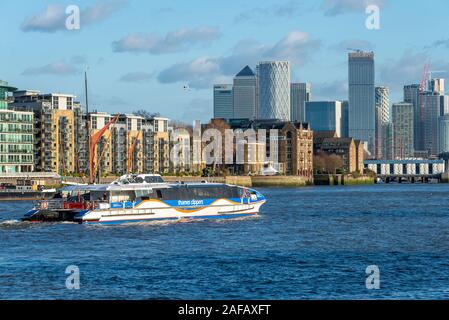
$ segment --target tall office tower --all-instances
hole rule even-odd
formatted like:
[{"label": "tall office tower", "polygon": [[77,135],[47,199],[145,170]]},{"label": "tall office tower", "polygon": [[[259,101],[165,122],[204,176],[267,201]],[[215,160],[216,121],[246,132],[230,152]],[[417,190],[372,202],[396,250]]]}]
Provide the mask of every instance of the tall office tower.
[{"label": "tall office tower", "polygon": [[349,101],[346,100],[342,102],[342,121],[341,125],[342,137],[349,137]]},{"label": "tall office tower", "polygon": [[413,126],[414,122],[413,111],[413,104],[402,102],[393,104],[392,111],[393,137],[394,135],[394,159],[401,159],[410,158],[414,157],[414,150],[413,146],[414,136],[414,130]]},{"label": "tall office tower", "polygon": [[411,103],[414,108],[414,146],[415,150],[424,150],[424,145],[423,124],[424,115],[421,111],[420,94],[420,86],[421,85],[417,84],[404,85],[404,102]]},{"label": "tall office tower", "polygon": [[440,98],[440,115],[442,115],[449,114],[449,95],[441,95]]},{"label": "tall office tower", "polygon": [[439,138],[438,143],[438,154],[444,153],[448,153],[449,151],[449,115],[444,115],[439,117],[438,128],[438,134]]},{"label": "tall office tower", "polygon": [[420,94],[420,99],[423,99],[424,114],[423,131],[424,149],[432,156],[438,155],[438,120],[440,116],[444,115],[444,104],[442,107],[442,96],[438,93],[428,91]]},{"label": "tall office tower", "polygon": [[213,104],[214,102],[214,118],[222,118],[228,121],[230,119],[234,118],[233,105],[233,92],[232,85],[228,84],[215,84],[214,87]]},{"label": "tall office tower", "polygon": [[436,93],[440,95],[444,95],[445,93],[445,83],[444,79],[431,79],[428,84],[428,88],[430,92]]},{"label": "tall office tower", "polygon": [[289,61],[268,61],[264,62],[260,62],[258,66],[259,96],[259,110],[258,119],[275,119],[287,121],[290,121],[290,109],[291,105],[290,96],[290,92],[291,88],[290,83],[291,73]]},{"label": "tall office tower", "polygon": [[391,160],[394,159],[394,132],[393,125],[391,122],[385,126],[385,137],[386,135],[384,152],[383,158],[387,160]]},{"label": "tall office tower", "polygon": [[369,52],[358,51],[353,53],[349,53],[348,59],[349,99],[349,135],[355,139],[363,141],[368,143],[368,150],[373,156],[375,153],[375,76],[374,52]]},{"label": "tall office tower", "polygon": [[341,131],[342,114],[341,109],[341,101],[314,101],[312,102],[305,102],[305,121],[309,123],[313,131],[335,131],[338,138],[342,136]]},{"label": "tall office tower", "polygon": [[233,86],[233,108],[234,118],[239,119],[254,119],[256,116],[257,99],[257,94],[256,90],[257,86],[257,80],[256,76],[250,67],[246,66],[234,77]]},{"label": "tall office tower", "polygon": [[375,88],[376,114],[376,158],[381,159],[385,158],[386,149],[386,142],[387,136],[386,127],[390,121],[390,109],[389,92],[389,88],[384,86],[380,86]]},{"label": "tall office tower", "polygon": [[305,120],[305,103],[311,100],[311,83],[291,83],[291,121],[304,122]]}]

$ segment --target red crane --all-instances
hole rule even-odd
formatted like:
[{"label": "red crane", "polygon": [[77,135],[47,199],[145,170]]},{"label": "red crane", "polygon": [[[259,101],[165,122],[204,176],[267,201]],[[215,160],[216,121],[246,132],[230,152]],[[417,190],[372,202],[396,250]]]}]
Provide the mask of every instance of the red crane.
[{"label": "red crane", "polygon": [[96,147],[99,142],[101,138],[109,128],[111,126],[117,122],[119,118],[120,114],[117,114],[114,118],[109,121],[104,127],[92,135],[91,136],[89,142],[89,177],[90,177],[89,181],[92,185],[95,181],[96,172],[95,167],[96,169],[95,162],[95,155]]}]

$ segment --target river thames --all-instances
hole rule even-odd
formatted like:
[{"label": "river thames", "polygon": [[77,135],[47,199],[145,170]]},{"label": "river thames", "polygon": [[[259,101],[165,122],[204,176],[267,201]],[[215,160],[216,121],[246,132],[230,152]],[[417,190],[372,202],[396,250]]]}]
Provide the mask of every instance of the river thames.
[{"label": "river thames", "polygon": [[[154,223],[114,226],[87,226],[67,223],[59,224],[35,224],[19,222],[20,217],[31,207],[31,202],[0,202],[0,299],[449,299],[449,185],[408,185],[404,184],[345,187],[258,188],[268,199],[259,216],[241,219]],[[372,264],[380,269],[380,290],[368,290],[365,281],[368,276],[365,271]],[[77,266],[80,272],[80,290],[66,289],[67,266]]]}]

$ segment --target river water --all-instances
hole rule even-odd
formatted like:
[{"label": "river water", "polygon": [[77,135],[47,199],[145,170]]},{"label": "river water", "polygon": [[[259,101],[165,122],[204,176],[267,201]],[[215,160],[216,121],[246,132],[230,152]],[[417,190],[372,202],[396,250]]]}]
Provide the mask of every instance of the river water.
[{"label": "river water", "polygon": [[[73,224],[32,224],[17,221],[30,206],[30,202],[0,202],[0,299],[386,299],[449,299],[449,185],[409,185],[405,184],[345,187],[316,187],[292,189],[280,188],[260,188],[268,199],[259,217],[185,222],[150,223],[115,226],[88,226]],[[380,269],[380,289],[368,290],[366,286],[366,267],[374,264]],[[80,290],[66,289],[66,267],[76,265],[80,272]]]}]

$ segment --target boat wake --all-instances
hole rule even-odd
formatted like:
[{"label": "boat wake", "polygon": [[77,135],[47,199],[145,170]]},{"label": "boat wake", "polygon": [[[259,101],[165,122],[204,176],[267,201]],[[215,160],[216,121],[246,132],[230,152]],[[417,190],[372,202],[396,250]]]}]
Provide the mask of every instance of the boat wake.
[{"label": "boat wake", "polygon": [[27,223],[25,223],[19,220],[7,220],[3,221],[0,221],[0,228],[4,229],[17,227],[19,226],[23,226]]}]

